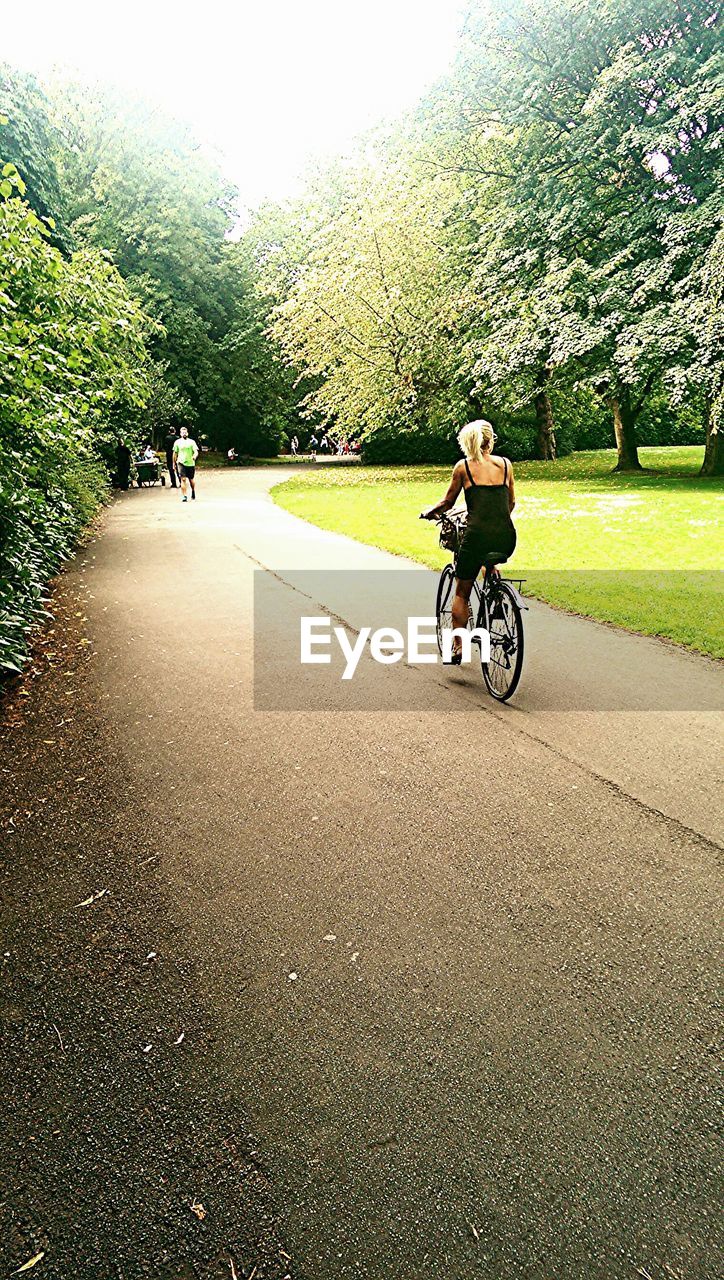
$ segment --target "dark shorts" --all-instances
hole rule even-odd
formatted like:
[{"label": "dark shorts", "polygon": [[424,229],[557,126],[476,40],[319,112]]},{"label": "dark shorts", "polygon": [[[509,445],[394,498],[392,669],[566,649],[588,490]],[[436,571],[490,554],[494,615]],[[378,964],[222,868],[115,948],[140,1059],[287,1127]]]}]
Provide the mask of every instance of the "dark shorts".
[{"label": "dark shorts", "polygon": [[479,574],[487,556],[494,552],[501,554],[501,562],[512,555],[516,545],[517,537],[515,529],[511,523],[510,527],[492,535],[481,530],[466,529],[462,539],[455,566],[456,578],[464,580],[475,580]]},{"label": "dark shorts", "polygon": [[178,469],[180,476],[185,477],[189,479],[193,479],[195,475],[195,465],[188,466],[183,464],[179,464]]}]

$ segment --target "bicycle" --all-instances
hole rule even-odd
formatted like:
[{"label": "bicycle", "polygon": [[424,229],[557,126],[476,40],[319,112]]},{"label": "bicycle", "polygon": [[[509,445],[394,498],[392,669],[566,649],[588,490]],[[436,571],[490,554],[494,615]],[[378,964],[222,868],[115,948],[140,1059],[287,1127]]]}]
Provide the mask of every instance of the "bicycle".
[{"label": "bicycle", "polygon": [[[485,560],[483,581],[475,581],[471,595],[470,624],[488,631],[490,638],[490,661],[484,662],[480,651],[482,677],[488,691],[493,698],[501,702],[507,701],[514,693],[520,680],[524,654],[524,637],[522,610],[527,608],[520,595],[521,580],[503,579],[496,566],[508,557],[493,551]],[[466,523],[466,512],[442,513],[436,521],[440,526],[440,545],[453,553],[453,561],[442,570],[437,591],[436,610],[438,647],[442,656],[442,635],[444,630],[452,630],[452,604],[455,587],[455,569],[458,551]]]}]

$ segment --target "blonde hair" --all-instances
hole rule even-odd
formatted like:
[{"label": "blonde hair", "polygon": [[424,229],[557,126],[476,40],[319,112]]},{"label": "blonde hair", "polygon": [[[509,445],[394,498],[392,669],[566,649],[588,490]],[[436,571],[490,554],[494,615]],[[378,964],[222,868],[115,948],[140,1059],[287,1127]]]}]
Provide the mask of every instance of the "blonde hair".
[{"label": "blonde hair", "polygon": [[457,437],[459,445],[466,457],[474,461],[480,461],[483,453],[491,451],[496,438],[491,424],[486,420],[477,420],[468,424],[461,429]]}]

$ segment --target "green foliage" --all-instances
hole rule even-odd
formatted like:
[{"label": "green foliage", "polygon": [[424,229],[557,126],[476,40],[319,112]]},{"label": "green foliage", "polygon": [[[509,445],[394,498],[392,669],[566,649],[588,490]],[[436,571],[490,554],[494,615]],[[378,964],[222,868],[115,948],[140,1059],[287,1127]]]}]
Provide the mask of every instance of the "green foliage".
[{"label": "green foliage", "polygon": [[269,306],[260,290],[257,266],[246,240],[226,246],[225,270],[236,279],[235,306],[229,330],[220,345],[225,377],[224,388],[219,400],[221,422],[214,433],[220,447],[226,450],[233,446],[239,454],[255,456],[274,456],[298,427],[298,403],[303,393],[297,389],[295,372],[286,364],[268,339]]},{"label": "green foliage", "polygon": [[114,422],[124,422],[144,404],[149,390],[143,373],[145,320],[107,256],[93,249],[80,250],[67,259],[48,240],[47,227],[22,198],[25,184],[11,162],[5,163],[0,191],[0,458],[0,671],[19,671],[26,652],[28,632],[43,610],[46,584],[107,489],[107,475],[99,455],[113,443]]},{"label": "green foliage", "polygon": [[151,106],[126,101],[114,93],[67,83],[55,83],[50,90],[58,129],[62,140],[58,166],[72,233],[78,243],[106,250],[146,314],[158,322],[148,344],[154,359],[165,368],[168,382],[195,410],[213,407],[220,383],[217,340],[225,332],[233,302],[220,268],[225,233],[231,227],[233,194],[184,128],[161,117]]},{"label": "green foliage", "polygon": [[[139,362],[139,375],[147,389],[142,403],[126,410],[120,421],[117,414],[110,415],[114,442],[120,434],[140,440],[150,440],[160,447],[170,425],[193,424],[196,419],[196,413],[190,401],[181,393],[168,376],[168,365],[145,352],[143,360]],[[115,465],[112,450],[104,453],[111,468]]]},{"label": "green foliage", "polygon": [[399,127],[363,139],[349,157],[312,176],[302,196],[286,205],[261,209],[241,239],[234,240],[235,194],[189,131],[142,103],[130,103],[114,93],[58,83],[41,88],[34,79],[0,66],[0,110],[4,157],[0,174],[0,667],[17,668],[47,580],[105,489],[100,459],[111,465],[118,437],[162,436],[169,423],[192,419],[211,446],[245,455],[268,455],[293,434],[321,427],[363,442],[367,459],[388,462],[450,461],[456,455],[455,434],[464,421],[487,416],[497,429],[499,449],[517,461],[535,454],[552,407],[559,459],[572,449],[610,446],[615,434],[620,466],[637,466],[636,445],[707,440],[706,471],[724,470],[724,251],[718,118],[722,71],[718,11],[711,0],[683,6],[662,0],[473,0],[453,71]]},{"label": "green foliage", "polygon": [[[720,149],[716,107],[722,84],[717,12],[712,0],[683,7],[661,0],[481,0],[470,9],[454,70],[395,133],[365,138],[350,158],[313,177],[301,199],[267,212],[247,233],[263,293],[270,307],[270,331],[289,366],[312,383],[303,400],[304,411],[366,441],[368,455],[400,460],[416,455],[411,435],[419,434],[418,460],[469,418],[489,416],[514,455],[527,456],[537,448],[533,404],[544,390],[559,413],[559,454],[585,441],[608,444],[616,421],[620,464],[636,466],[636,437],[682,439],[682,408],[695,397],[701,437],[722,406],[721,227]],[[565,408],[576,396],[588,406],[589,422],[567,424]]]},{"label": "green foliage", "polygon": [[[452,463],[461,455],[455,430],[441,426],[437,430],[426,428],[399,430],[394,424],[371,432],[364,440],[363,460],[368,465],[383,464],[412,465],[428,463]],[[594,448],[613,442],[604,438],[608,424],[591,412],[590,397],[571,394],[562,418],[558,416],[558,457],[564,456],[575,447]],[[536,457],[536,421],[532,408],[503,413],[492,407],[488,415],[497,433],[496,451],[514,461]],[[586,443],[579,443],[577,429],[582,421],[591,429],[587,434]],[[581,400],[587,401],[588,414],[582,413]],[[590,436],[595,437],[593,444],[588,442]],[[573,407],[578,400],[578,413]]]},{"label": "green foliage", "polygon": [[226,238],[233,226],[235,194],[187,131],[143,103],[127,103],[114,94],[56,82],[42,90],[34,78],[0,68],[0,119],[5,160],[0,172],[0,669],[15,670],[21,665],[30,627],[42,611],[45,585],[104,493],[119,441],[161,440],[169,424],[194,421],[211,443],[246,454],[275,453],[289,428],[298,397],[292,376],[264,334],[269,316],[247,254]]},{"label": "green foliage", "polygon": [[257,221],[246,237],[260,277],[260,287],[271,306],[271,330],[289,367],[303,374],[307,385],[302,407],[312,419],[352,437],[415,430],[447,433],[455,422],[450,389],[456,384],[455,346],[444,338],[453,310],[446,261],[433,241],[442,227],[451,192],[445,178],[435,180],[437,214],[431,212],[429,187],[401,138],[368,144],[363,155],[332,168],[314,183],[306,200]]},{"label": "green foliage", "polygon": [[[49,101],[33,75],[17,72],[5,64],[0,64],[0,116],[5,119],[2,135],[2,149],[6,162],[12,162],[23,175],[26,199],[36,214],[45,221],[50,233],[49,239],[66,252],[72,247],[67,227],[65,206],[57,168],[60,139],[51,119]],[[12,194],[5,189],[4,195]]]},{"label": "green foliage", "polygon": [[[263,440],[272,448],[281,431],[277,362],[268,345],[242,250],[226,240],[234,225],[236,194],[189,131],[145,103],[129,103],[112,93],[64,83],[54,85],[52,99],[63,144],[58,165],[73,234],[79,243],[105,248],[145,313],[157,322],[147,341],[154,368],[154,431],[170,420],[199,419],[212,445],[225,448],[231,443],[249,453]],[[160,387],[158,371],[162,369],[166,390]]]},{"label": "green foliage", "polygon": [[603,7],[581,0],[557,0],[556,4],[514,2],[505,6],[482,4],[471,15],[456,74],[465,106],[465,123],[456,141],[459,166],[476,156],[476,165],[466,170],[466,186],[479,229],[468,253],[476,296],[469,312],[471,373],[481,385],[508,386],[521,399],[541,366],[554,375],[552,385],[588,382],[618,410],[627,440],[618,444],[635,464],[635,426],[653,387],[660,385],[675,399],[695,363],[701,333],[688,313],[701,293],[701,273],[722,214],[715,169],[719,161],[714,105],[721,60],[717,52],[717,15],[713,4],[698,4],[685,11],[662,0],[612,0]]},{"label": "green foliage", "polygon": [[452,463],[459,455],[459,449],[453,433],[435,433],[423,430],[396,430],[393,426],[372,432],[365,440],[363,448],[363,460],[365,464],[404,465],[427,463]]}]

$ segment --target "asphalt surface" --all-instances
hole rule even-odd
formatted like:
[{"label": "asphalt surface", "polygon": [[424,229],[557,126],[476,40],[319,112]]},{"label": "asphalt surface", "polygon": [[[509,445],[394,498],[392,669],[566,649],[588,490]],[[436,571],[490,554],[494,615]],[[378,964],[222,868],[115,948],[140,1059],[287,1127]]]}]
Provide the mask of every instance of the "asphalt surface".
[{"label": "asphalt surface", "polygon": [[[3,1058],[13,1073],[3,1134],[2,1276],[43,1252],[29,1274],[54,1280],[292,1276],[302,1280],[478,1280],[695,1280],[723,1273],[716,1224],[716,977],[722,685],[716,665],[661,644],[535,606],[526,617],[527,663],[514,705],[492,705],[475,674],[361,663],[349,710],[322,691],[306,709],[265,710],[260,667],[273,669],[281,708],[300,699],[293,621],[300,609],[295,570],[346,570],[323,584],[324,606],[355,628],[385,613],[379,594],[365,599],[365,572],[405,568],[397,559],[314,529],[274,507],[266,493],[283,471],[201,473],[198,502],[183,505],[171,490],[132,492],[116,500],[101,531],[62,576],[54,625],[31,677],[11,697],[1,763],[4,807]],[[268,616],[254,685],[253,578],[262,566],[273,572]]]}]

